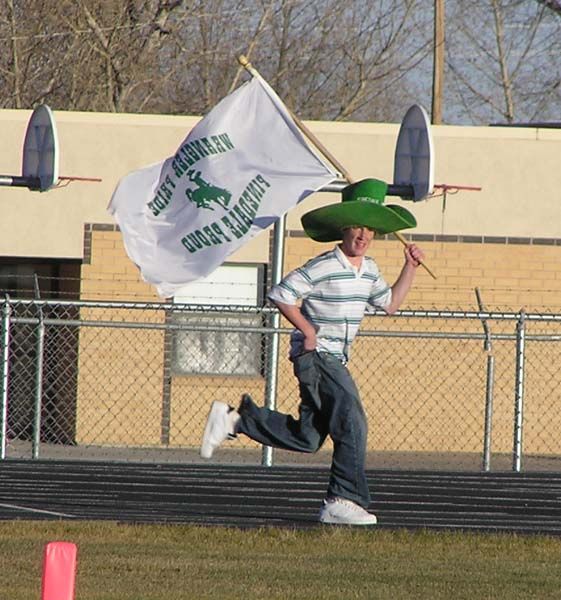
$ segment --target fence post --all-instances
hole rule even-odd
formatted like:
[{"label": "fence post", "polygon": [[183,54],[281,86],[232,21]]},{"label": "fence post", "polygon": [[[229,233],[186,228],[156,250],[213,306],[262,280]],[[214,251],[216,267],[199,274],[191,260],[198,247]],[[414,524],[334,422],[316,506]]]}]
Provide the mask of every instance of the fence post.
[{"label": "fence post", "polygon": [[494,372],[494,355],[489,351],[487,358],[486,398],[485,411],[484,439],[483,456],[483,470],[488,473],[491,469],[492,428],[493,406]]},{"label": "fence post", "polygon": [[37,344],[36,349],[35,398],[34,409],[33,443],[32,441],[32,458],[35,459],[39,458],[39,453],[41,430],[41,420],[42,406],[43,384],[44,356],[44,344],[45,332],[44,317],[42,307],[38,304]]},{"label": "fence post", "polygon": [[7,421],[8,417],[8,393],[9,371],[9,356],[10,334],[10,322],[11,310],[9,297],[7,294],[4,300],[2,314],[2,326],[0,330],[2,332],[1,349],[1,366],[0,364],[1,371],[0,375],[1,405],[0,440],[0,459],[4,460],[6,456],[7,439],[8,425]]},{"label": "fence post", "polygon": [[515,385],[514,429],[513,466],[513,471],[520,472],[522,459],[523,445],[523,413],[524,391],[524,373],[525,351],[525,311],[521,310],[516,329],[516,362]]},{"label": "fence post", "polygon": [[[486,399],[485,404],[484,438],[483,443],[483,471],[488,472],[491,468],[492,429],[493,407],[494,379],[494,356],[492,350],[492,342],[490,330],[486,319],[482,319],[482,324],[485,336],[484,349],[487,353]],[[484,308],[479,288],[475,287],[475,291],[480,312],[484,312]]]},{"label": "fence post", "polygon": [[[280,335],[277,330],[280,328],[280,315],[278,311],[274,311],[270,319],[270,326],[276,330],[272,333],[270,348],[267,356],[266,375],[265,406],[272,410],[276,410],[276,401],[278,377],[278,362]],[[282,279],[284,258],[284,244],[286,228],[286,215],[284,215],[274,224],[273,237],[271,283],[276,284]],[[274,449],[269,446],[263,446],[262,451],[262,466],[272,466],[274,462]]]}]

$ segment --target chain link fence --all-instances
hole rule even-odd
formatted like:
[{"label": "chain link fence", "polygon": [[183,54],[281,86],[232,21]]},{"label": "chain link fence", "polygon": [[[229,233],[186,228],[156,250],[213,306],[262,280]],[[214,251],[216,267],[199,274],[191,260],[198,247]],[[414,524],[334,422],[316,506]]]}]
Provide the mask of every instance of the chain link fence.
[{"label": "chain link fence", "polygon": [[[258,403],[297,415],[298,387],[287,357],[289,328],[279,324],[278,313],[268,308],[200,306],[164,304],[14,300],[7,297],[0,302],[0,340],[1,458],[105,460],[199,463],[198,447],[210,403],[217,398],[236,406],[242,393],[250,393]],[[470,470],[561,471],[561,412],[558,407],[561,385],[561,315],[549,314],[443,311],[403,311],[391,317],[379,314],[365,317],[361,333],[354,342],[349,367],[359,387],[369,421],[368,466],[372,468]],[[216,451],[214,462],[267,464],[330,464],[330,444],[312,456],[263,448],[242,436]]]}]

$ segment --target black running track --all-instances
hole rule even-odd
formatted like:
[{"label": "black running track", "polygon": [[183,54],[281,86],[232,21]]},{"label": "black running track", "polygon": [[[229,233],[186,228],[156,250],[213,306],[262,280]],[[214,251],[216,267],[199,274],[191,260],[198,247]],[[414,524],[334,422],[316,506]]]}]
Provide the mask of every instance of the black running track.
[{"label": "black running track", "polygon": [[[277,467],[210,465],[136,464],[7,460],[0,464],[0,520],[109,520],[126,523],[184,523],[209,526],[310,528],[319,526],[316,519],[328,478],[328,469],[323,467]],[[368,474],[373,500],[371,510],[377,514],[380,529],[418,529],[534,533],[561,535],[561,473],[485,473],[369,470]]]}]

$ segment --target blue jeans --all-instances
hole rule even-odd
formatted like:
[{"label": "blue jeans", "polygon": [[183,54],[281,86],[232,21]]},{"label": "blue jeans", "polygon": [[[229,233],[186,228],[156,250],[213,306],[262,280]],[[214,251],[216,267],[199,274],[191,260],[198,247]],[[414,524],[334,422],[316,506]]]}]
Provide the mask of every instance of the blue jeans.
[{"label": "blue jeans", "polygon": [[327,496],[345,498],[354,501],[366,509],[371,501],[365,473],[365,463],[367,432],[367,421],[356,386],[347,368],[336,358],[328,354],[313,351],[302,354],[294,359],[294,372],[299,382],[300,395],[299,418],[258,406],[248,398],[240,408],[241,417],[235,432],[244,434],[256,441],[273,447],[300,452],[317,452],[329,434],[334,446]]}]

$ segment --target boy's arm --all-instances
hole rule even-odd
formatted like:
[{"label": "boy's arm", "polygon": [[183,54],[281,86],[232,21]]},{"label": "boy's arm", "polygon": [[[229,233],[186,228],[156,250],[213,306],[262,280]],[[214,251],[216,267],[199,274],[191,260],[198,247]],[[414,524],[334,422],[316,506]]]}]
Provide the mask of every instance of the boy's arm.
[{"label": "boy's arm", "polygon": [[303,347],[305,351],[312,351],[316,349],[316,332],[314,327],[311,322],[307,320],[301,312],[299,305],[286,304],[275,300],[272,300],[278,308],[282,315],[296,328],[304,335]]},{"label": "boy's arm", "polygon": [[411,286],[416,273],[416,269],[424,259],[424,252],[414,244],[410,244],[404,248],[405,263],[396,281],[392,286],[392,299],[390,303],[384,310],[389,314],[393,314],[398,310],[405,298]]}]

